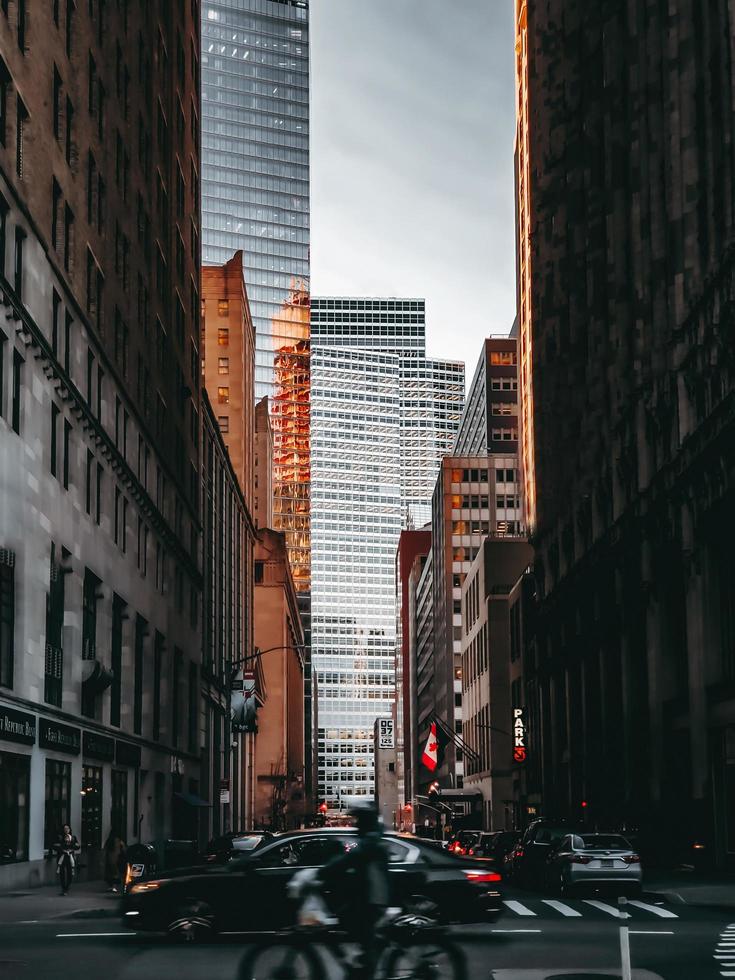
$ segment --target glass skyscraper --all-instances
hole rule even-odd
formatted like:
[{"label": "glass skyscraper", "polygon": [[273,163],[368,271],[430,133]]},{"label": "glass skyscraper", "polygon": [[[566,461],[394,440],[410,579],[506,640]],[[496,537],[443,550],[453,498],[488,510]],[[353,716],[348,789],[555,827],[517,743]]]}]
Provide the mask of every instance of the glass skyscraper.
[{"label": "glass skyscraper", "polygon": [[309,285],[309,14],[307,0],[204,0],[202,7],[202,240],[204,264],[223,264],[242,248],[246,284],[256,335],[256,397],[276,394],[273,365],[278,351],[304,338],[293,335],[293,309]]},{"label": "glass skyscraper", "polygon": [[401,528],[421,524],[430,517],[432,492],[442,456],[450,452],[465,400],[463,364],[425,358],[425,302],[415,299],[351,299],[331,298],[312,299],[312,662],[317,678],[318,716],[319,795],[333,810],[343,808],[349,798],[374,794],[373,725],[376,717],[390,715],[394,698],[396,625],[395,556]]}]

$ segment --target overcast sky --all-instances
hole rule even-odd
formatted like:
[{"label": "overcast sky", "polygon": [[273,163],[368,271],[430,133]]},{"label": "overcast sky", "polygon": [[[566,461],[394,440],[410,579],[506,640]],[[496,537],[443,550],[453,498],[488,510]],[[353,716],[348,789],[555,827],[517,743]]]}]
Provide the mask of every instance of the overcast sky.
[{"label": "overcast sky", "polygon": [[471,376],[485,335],[508,332],[515,314],[513,140],[515,126],[513,0],[310,0],[312,96],[311,135],[311,269],[313,294],[426,297],[429,353],[465,360]]}]

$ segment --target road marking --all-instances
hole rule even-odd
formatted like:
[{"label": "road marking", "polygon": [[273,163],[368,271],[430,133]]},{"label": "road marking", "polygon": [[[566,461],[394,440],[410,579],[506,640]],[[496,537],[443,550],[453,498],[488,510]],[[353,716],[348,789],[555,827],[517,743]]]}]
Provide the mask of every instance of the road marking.
[{"label": "road marking", "polygon": [[566,917],[581,917],[582,913],[569,906],[564,903],[554,900],[542,900],[543,904],[547,905],[559,912]]},{"label": "road marking", "polygon": [[520,902],[513,900],[504,900],[503,904],[518,915],[523,916],[536,917],[537,913],[528,908]]},{"label": "road marking", "polygon": [[590,900],[587,899],[583,900],[586,904],[596,908],[616,918],[621,918],[621,912],[616,908],[608,904],[595,900]]},{"label": "road marking", "polygon": [[131,937],[137,933],[127,931],[125,932],[108,932],[84,933],[56,934],[56,938],[85,938],[108,937]]},{"label": "road marking", "polygon": [[638,900],[629,900],[628,904],[646,911],[649,911],[662,918],[678,918],[678,915],[667,909],[647,904]]},{"label": "road marking", "polygon": [[543,931],[539,929],[494,929],[490,931],[493,933],[506,934],[514,933],[515,934],[521,933],[524,934],[538,934]]},{"label": "road marking", "polygon": [[629,930],[629,935],[663,935],[667,936],[676,934],[673,931],[655,930]]}]

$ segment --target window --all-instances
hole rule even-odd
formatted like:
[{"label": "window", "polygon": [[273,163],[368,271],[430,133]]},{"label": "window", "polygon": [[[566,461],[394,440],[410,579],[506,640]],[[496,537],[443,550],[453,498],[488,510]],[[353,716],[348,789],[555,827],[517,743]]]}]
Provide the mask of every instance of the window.
[{"label": "window", "polygon": [[[63,664],[62,636],[64,612],[64,570],[55,559],[55,547],[52,543],[50,562],[49,589],[47,594],[46,615],[44,698],[45,702],[61,708],[62,702]],[[68,558],[68,552],[62,551],[63,557]]]},{"label": "window", "polygon": [[55,139],[59,140],[61,135],[61,101],[62,81],[56,65],[54,65],[53,72],[53,86],[52,101],[53,123],[53,132]]},{"label": "window", "polygon": [[218,316],[229,316],[229,301],[225,299],[220,299],[218,302]]},{"label": "window", "polygon": [[96,505],[95,520],[97,525],[100,525],[101,521],[102,499],[103,475],[103,469],[101,464],[97,463],[96,498]]},{"label": "window", "polygon": [[51,419],[50,442],[50,471],[52,476],[57,477],[58,438],[59,420],[60,410],[52,401],[51,406]]},{"label": "window", "polygon": [[3,751],[0,755],[0,839],[3,843],[4,861],[28,861],[29,803],[30,757]]},{"label": "window", "polygon": [[70,375],[71,363],[71,330],[73,321],[70,313],[67,311],[65,314],[65,328],[64,351],[64,368],[67,375]]},{"label": "window", "polygon": [[14,431],[19,434],[21,425],[21,414],[22,370],[24,362],[19,352],[13,349],[12,387],[11,425]]},{"label": "window", "polygon": [[163,651],[165,642],[162,635],[156,630],[154,640],[154,657],[153,696],[152,731],[152,738],[156,741],[160,740],[161,730],[161,691]]},{"label": "window", "polygon": [[122,679],[122,652],[124,611],[127,604],[117,595],[113,595],[111,643],[111,659],[110,664],[113,678],[110,690],[110,725],[120,727]]},{"label": "window", "polygon": [[14,576],[15,558],[14,553],[6,549],[0,549],[0,686],[9,688],[13,687],[14,663]]},{"label": "window", "polygon": [[221,404],[229,404],[229,387],[225,386],[218,386],[218,402]]},{"label": "window", "polygon": [[221,375],[225,375],[229,373],[229,357],[218,357],[218,373]]},{"label": "window", "polygon": [[87,567],[85,571],[83,588],[82,649],[82,660],[96,660],[97,609],[99,580]]},{"label": "window", "polygon": [[47,758],[45,774],[45,807],[44,830],[44,848],[48,849],[53,846],[64,824],[70,823],[71,817],[71,767],[70,763]]},{"label": "window", "polygon": [[92,488],[92,484],[93,462],[94,458],[91,451],[87,450],[86,463],[86,510],[87,514],[91,514]]},{"label": "window", "polygon": [[102,788],[103,772],[102,767],[83,765],[82,794],[82,812],[81,843],[88,847],[102,847]]},{"label": "window", "polygon": [[22,180],[24,176],[24,131],[25,125],[28,119],[28,112],[21,98],[18,95],[17,100],[16,127],[16,174]]},{"label": "window", "polygon": [[64,489],[69,489],[70,465],[70,449],[71,431],[72,427],[69,421],[65,418],[63,430],[63,463],[62,478]]},{"label": "window", "polygon": [[229,416],[218,416],[218,422],[221,433],[226,434],[229,432]]},{"label": "window", "polygon": [[26,43],[26,0],[16,0],[17,6],[17,39],[18,47],[21,52],[25,53]]},{"label": "window", "polygon": [[71,166],[74,158],[73,141],[73,131],[74,111],[73,104],[67,95],[66,102],[65,135],[65,157],[68,165]]},{"label": "window", "polygon": [[0,145],[6,146],[7,122],[7,100],[8,92],[11,82],[11,77],[4,61],[0,57]]},{"label": "window", "polygon": [[26,235],[22,228],[16,226],[15,233],[14,274],[14,288],[18,298],[22,300],[23,288],[24,246]]},{"label": "window", "polygon": [[67,271],[71,271],[73,267],[74,237],[74,216],[72,211],[68,204],[65,204],[64,209],[64,266]]},{"label": "window", "polygon": [[254,561],[254,582],[257,584],[264,582],[264,561]]},{"label": "window", "polygon": [[134,647],[133,708],[133,729],[136,734],[142,734],[143,685],[144,655],[144,642],[148,630],[146,621],[141,615],[136,615]]},{"label": "window", "polygon": [[218,346],[229,346],[229,329],[220,327],[218,330]]}]

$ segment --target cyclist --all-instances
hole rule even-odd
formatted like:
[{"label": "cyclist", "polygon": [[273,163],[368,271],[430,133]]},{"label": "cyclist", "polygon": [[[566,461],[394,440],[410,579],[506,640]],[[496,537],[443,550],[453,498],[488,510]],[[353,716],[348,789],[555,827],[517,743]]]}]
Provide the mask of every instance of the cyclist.
[{"label": "cyclist", "polygon": [[382,838],[382,826],[377,809],[373,804],[365,803],[356,806],[350,811],[356,822],[358,837],[356,845],[326,864],[318,873],[318,879],[329,891],[342,928],[361,949],[361,964],[353,970],[354,980],[372,980],[380,951],[376,928],[390,904],[390,888],[387,853]]},{"label": "cyclist", "polygon": [[75,853],[81,849],[77,837],[73,834],[69,824],[65,824],[54,846],[58,854],[56,873],[59,877],[61,888],[61,895],[67,895],[76,866]]}]

